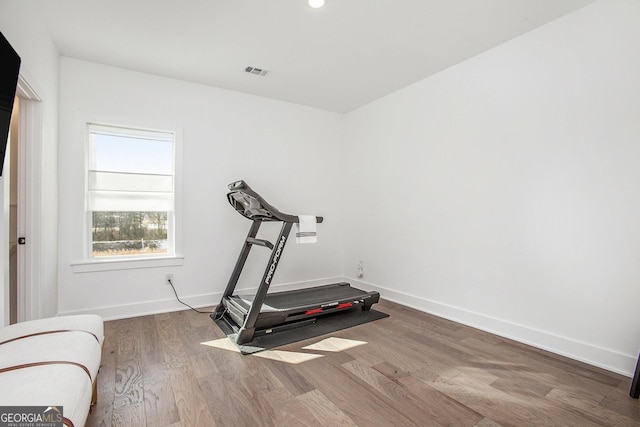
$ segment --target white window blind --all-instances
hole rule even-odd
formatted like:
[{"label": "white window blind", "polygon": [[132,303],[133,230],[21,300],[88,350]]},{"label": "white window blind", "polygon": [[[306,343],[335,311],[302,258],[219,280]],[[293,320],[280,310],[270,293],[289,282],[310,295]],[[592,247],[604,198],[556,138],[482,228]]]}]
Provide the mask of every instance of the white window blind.
[{"label": "white window blind", "polygon": [[148,211],[159,211],[172,212],[174,208],[174,168],[173,155],[175,138],[173,133],[123,128],[93,124],[89,124],[89,158],[87,184],[87,210],[92,211],[118,211],[125,212]]}]

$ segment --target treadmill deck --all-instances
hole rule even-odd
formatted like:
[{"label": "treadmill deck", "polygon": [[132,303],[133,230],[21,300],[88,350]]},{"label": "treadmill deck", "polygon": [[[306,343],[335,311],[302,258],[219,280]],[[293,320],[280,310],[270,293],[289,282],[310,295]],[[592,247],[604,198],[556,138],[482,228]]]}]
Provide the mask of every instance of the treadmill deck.
[{"label": "treadmill deck", "polygon": [[[268,329],[278,325],[286,324],[359,307],[366,310],[379,300],[379,292],[368,292],[352,287],[345,281],[340,283],[268,294],[261,306],[255,325],[256,329]],[[238,327],[243,325],[254,300],[254,295],[234,295],[223,299],[223,304],[226,310],[226,315],[230,317]]]},{"label": "treadmill deck", "polygon": [[[352,287],[345,282],[309,288],[306,288],[267,294],[262,306],[261,312],[286,311],[294,311],[300,309],[304,309],[309,306],[318,306],[341,302],[345,300],[356,300],[368,294],[367,292]],[[247,310],[248,310],[254,299],[254,295],[235,295],[231,297],[237,303]]]}]

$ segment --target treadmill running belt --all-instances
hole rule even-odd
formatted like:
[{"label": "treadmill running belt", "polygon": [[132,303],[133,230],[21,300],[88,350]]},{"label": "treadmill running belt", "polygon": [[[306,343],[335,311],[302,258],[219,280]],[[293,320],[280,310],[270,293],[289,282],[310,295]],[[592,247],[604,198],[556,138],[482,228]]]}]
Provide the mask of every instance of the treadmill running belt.
[{"label": "treadmill running belt", "polygon": [[[327,304],[338,300],[351,299],[357,299],[368,293],[347,285],[328,285],[319,287],[303,289],[267,294],[262,307],[265,311],[270,311],[269,308],[276,310],[289,310],[295,307],[302,307],[317,304]],[[249,306],[253,301],[255,295],[237,295]]]}]

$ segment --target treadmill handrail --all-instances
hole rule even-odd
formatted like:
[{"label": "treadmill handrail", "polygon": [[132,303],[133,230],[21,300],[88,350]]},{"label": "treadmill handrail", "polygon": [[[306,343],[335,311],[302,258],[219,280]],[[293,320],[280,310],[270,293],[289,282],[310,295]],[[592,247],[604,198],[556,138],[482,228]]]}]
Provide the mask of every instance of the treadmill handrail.
[{"label": "treadmill handrail", "polygon": [[[281,212],[265,200],[256,192],[243,180],[238,180],[228,185],[229,191],[227,198],[229,202],[239,214],[253,221],[278,221],[292,223],[299,223],[299,216],[288,214]],[[316,223],[323,223],[323,216],[316,216]]]}]

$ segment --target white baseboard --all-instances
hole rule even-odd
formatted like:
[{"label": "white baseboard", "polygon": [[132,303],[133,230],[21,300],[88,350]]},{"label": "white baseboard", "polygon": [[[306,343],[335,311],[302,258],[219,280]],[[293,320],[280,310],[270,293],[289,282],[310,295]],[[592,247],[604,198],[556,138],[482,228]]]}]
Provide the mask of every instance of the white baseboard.
[{"label": "white baseboard", "polygon": [[500,336],[598,367],[629,377],[633,376],[637,356],[624,354],[611,350],[557,335],[547,331],[543,331],[504,320],[412,295],[382,287],[360,280],[352,278],[345,278],[344,281],[350,282],[353,286],[366,290],[374,290],[380,292],[382,298],[431,314]]},{"label": "white baseboard", "polygon": [[[98,314],[106,321],[184,310],[189,308],[179,303],[175,298],[168,298],[121,305],[97,307],[87,309],[59,312],[58,315],[92,314]],[[282,284],[274,284],[269,291],[276,292],[309,287],[338,282],[345,279],[342,277],[327,278],[307,281],[286,283]],[[180,299],[191,306],[198,309],[205,307],[210,307],[215,306],[219,303],[222,296],[222,292],[211,293],[193,296],[184,296],[180,295]],[[244,293],[251,294],[256,292],[257,288],[247,288],[237,289],[236,293]]]},{"label": "white baseboard", "polygon": [[[153,300],[143,302],[120,305],[96,307],[78,310],[59,312],[59,316],[82,314],[95,314],[99,315],[106,321],[170,312],[185,310],[189,308],[181,304],[174,298],[172,299]],[[195,308],[211,307],[217,305],[220,301],[221,293],[212,293],[203,295],[186,297],[180,297],[181,300]]]},{"label": "white baseboard", "polygon": [[[339,277],[333,277],[315,280],[273,285],[271,291],[283,291],[345,281],[350,282],[353,286],[367,290],[375,290],[380,292],[382,298],[431,314],[548,351],[629,377],[633,377],[636,361],[635,355],[628,355],[529,327],[460,308],[382,287],[355,278]],[[122,305],[98,307],[82,310],[62,312],[58,315],[86,314],[93,313],[102,316],[104,320],[113,320],[183,310],[188,309],[174,298]],[[216,292],[202,295],[180,297],[184,302],[196,308],[211,307],[218,304],[223,292]],[[254,293],[256,288],[237,289],[237,293]]]}]

